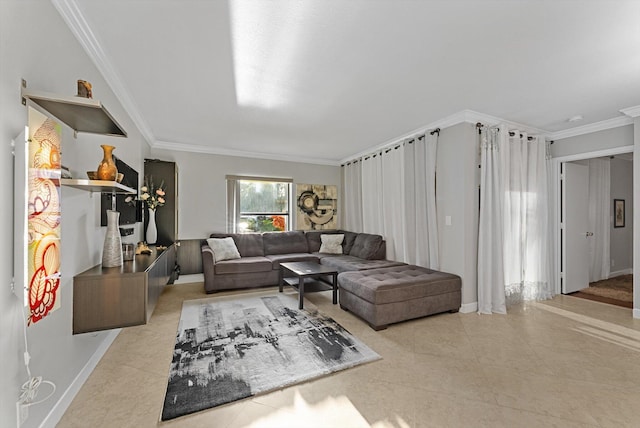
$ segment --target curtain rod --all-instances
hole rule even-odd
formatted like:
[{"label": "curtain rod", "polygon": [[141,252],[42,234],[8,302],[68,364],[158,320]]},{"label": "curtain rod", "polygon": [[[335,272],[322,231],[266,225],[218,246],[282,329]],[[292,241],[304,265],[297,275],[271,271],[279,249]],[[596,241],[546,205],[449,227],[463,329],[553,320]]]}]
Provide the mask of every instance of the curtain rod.
[{"label": "curtain rod", "polygon": [[[425,135],[418,135],[420,136],[408,138],[386,147],[369,154],[358,157],[360,158],[352,159],[340,165],[343,166],[358,162],[360,160],[366,160],[372,157],[376,157],[377,155],[381,155],[390,151],[398,148],[401,144],[408,143],[410,144],[417,139],[420,140],[424,139]],[[424,134],[428,133],[431,135],[437,134],[439,137],[441,130],[439,127],[429,131],[424,130]]]},{"label": "curtain rod", "polygon": [[[485,127],[487,125],[482,124],[481,122],[477,122],[476,125],[475,125],[478,130],[479,135],[481,132],[481,128]],[[509,131],[508,134],[512,137],[516,135],[514,131]],[[529,136],[528,135],[527,140],[531,141],[535,137]],[[501,128],[495,128],[499,133],[500,129]],[[523,137],[523,135],[521,132],[518,136]]]}]

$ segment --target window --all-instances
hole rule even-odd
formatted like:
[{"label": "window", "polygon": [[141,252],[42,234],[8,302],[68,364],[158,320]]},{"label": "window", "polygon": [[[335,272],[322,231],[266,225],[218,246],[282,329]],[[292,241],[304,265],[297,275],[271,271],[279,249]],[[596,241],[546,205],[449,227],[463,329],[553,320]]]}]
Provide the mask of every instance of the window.
[{"label": "window", "polygon": [[284,231],[291,230],[290,208],[291,204],[291,179],[278,178],[227,176],[227,228],[229,232],[243,233],[273,231]]}]

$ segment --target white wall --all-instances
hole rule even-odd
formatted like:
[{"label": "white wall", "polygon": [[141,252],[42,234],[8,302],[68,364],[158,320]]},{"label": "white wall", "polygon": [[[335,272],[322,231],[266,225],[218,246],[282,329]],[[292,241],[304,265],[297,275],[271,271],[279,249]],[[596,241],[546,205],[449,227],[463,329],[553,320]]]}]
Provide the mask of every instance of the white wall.
[{"label": "white wall", "polygon": [[614,227],[613,221],[611,222],[610,243],[611,272],[613,273],[631,270],[633,266],[633,171],[633,162],[626,160],[617,158],[611,159],[611,202],[610,207],[612,219],[614,214],[613,209],[613,199],[621,199],[625,200],[625,227],[619,228]]},{"label": "white wall", "polygon": [[[9,142],[23,130],[27,120],[27,110],[20,102],[20,78],[26,79],[30,89],[69,95],[76,94],[76,79],[86,79],[93,84],[94,97],[103,103],[129,134],[127,139],[80,134],[76,141],[67,127],[63,127],[62,163],[69,166],[76,177],[84,178],[85,170],[95,170],[102,156],[101,144],[111,144],[117,147],[115,154],[136,169],[142,171],[142,160],[148,150],[147,146],[107,85],[49,1],[1,0],[0,5],[0,107],[0,133],[2,142],[0,172],[1,193],[8,199],[13,196],[13,163]],[[69,188],[62,188],[61,273],[60,309],[28,329],[32,374],[41,376],[57,384],[57,391],[51,399],[30,408],[26,427],[39,426],[53,409],[52,418],[46,422],[46,426],[53,426],[59,407],[54,407],[95,353],[109,337],[108,332],[72,336],[72,276],[100,262],[105,228],[99,226],[99,196],[90,197],[89,193]],[[1,212],[0,239],[5,248],[0,259],[0,363],[3,372],[0,382],[0,426],[15,426],[16,417],[15,406],[20,387],[28,378],[21,359],[23,351],[21,299],[10,291],[13,264],[11,246],[7,244],[13,241],[13,212],[6,204]],[[47,394],[44,385],[40,396]],[[17,289],[22,289],[25,284],[17,284]]]},{"label": "white wall", "polygon": [[[213,232],[224,232],[226,228],[226,175],[238,175],[292,178],[295,183],[336,185],[341,190],[340,167],[238,157],[151,149],[150,157],[177,163],[178,169],[179,207],[178,232],[180,239],[205,239]],[[342,204],[341,193],[337,203]]]},{"label": "white wall", "polygon": [[550,147],[551,156],[554,158],[585,153],[625,146],[633,145],[634,129],[633,125],[624,126],[572,137],[556,140]]},{"label": "white wall", "polygon": [[[440,252],[440,270],[456,274],[462,277],[462,303],[464,311],[477,311],[477,248],[479,205],[478,139],[475,124],[463,123],[449,128],[442,129],[439,137],[437,159],[437,211]],[[445,222],[446,216],[451,216],[451,225],[447,226]]]}]

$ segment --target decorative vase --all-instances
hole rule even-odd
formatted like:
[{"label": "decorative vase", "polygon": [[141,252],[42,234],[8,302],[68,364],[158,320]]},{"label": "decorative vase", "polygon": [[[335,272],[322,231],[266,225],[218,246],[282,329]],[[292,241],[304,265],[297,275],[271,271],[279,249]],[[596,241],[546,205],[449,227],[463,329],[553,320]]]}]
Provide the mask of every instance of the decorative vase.
[{"label": "decorative vase", "polygon": [[148,224],[146,234],[146,240],[147,244],[151,245],[155,245],[157,240],[157,231],[155,214],[157,213],[155,209],[148,208]]},{"label": "decorative vase", "polygon": [[106,231],[102,257],[102,267],[114,267],[123,265],[122,252],[122,247],[121,238],[118,225],[119,223],[119,218],[120,212],[112,210],[107,210],[107,231]]},{"label": "decorative vase", "polygon": [[115,181],[118,175],[118,171],[114,161],[113,160],[112,152],[115,148],[114,146],[106,145],[100,145],[103,149],[103,158],[98,167],[96,174],[98,180]]}]

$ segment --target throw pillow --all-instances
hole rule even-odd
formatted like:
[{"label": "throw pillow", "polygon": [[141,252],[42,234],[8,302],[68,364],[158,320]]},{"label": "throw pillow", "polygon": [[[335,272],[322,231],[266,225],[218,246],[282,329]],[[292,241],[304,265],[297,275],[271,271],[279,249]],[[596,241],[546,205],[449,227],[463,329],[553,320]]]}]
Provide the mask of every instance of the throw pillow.
[{"label": "throw pillow", "polygon": [[207,243],[212,250],[214,254],[214,262],[219,262],[224,260],[228,260],[237,259],[241,258],[233,238],[228,237],[226,238],[211,238],[207,239]]},{"label": "throw pillow", "polygon": [[319,252],[329,254],[342,254],[342,242],[344,238],[344,234],[321,234],[321,246]]}]

